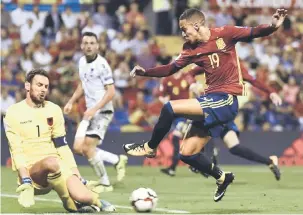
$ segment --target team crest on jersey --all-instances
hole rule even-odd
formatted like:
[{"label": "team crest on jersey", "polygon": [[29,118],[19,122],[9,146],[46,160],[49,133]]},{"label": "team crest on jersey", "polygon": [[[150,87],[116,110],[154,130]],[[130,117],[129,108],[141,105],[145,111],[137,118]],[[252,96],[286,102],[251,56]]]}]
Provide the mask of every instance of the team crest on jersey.
[{"label": "team crest on jersey", "polygon": [[172,82],[169,81],[168,84],[169,87],[172,86]]},{"label": "team crest on jersey", "polygon": [[221,50],[223,50],[226,46],[225,42],[224,42],[223,38],[220,38],[216,40],[216,44],[218,49]]},{"label": "team crest on jersey", "polygon": [[49,126],[52,126],[53,124],[53,117],[49,117],[48,119],[47,117],[47,122]]}]

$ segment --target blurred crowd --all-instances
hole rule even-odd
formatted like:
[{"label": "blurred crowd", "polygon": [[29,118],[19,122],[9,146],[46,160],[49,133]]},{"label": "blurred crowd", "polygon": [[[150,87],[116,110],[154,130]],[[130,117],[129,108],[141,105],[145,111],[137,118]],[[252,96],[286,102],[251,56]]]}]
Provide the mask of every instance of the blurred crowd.
[{"label": "blurred crowd", "polygon": [[[42,67],[49,71],[50,80],[50,91],[48,99],[63,107],[75,90],[79,80],[77,69],[78,60],[82,55],[80,47],[81,32],[89,31],[94,32],[98,37],[101,55],[107,59],[112,69],[117,93],[114,100],[115,114],[111,129],[125,131],[150,129],[159,115],[162,105],[158,98],[159,79],[138,77],[134,79],[129,77],[130,70],[137,64],[147,68],[169,63],[173,57],[166,52],[169,48],[157,41],[140,5],[134,2],[118,6],[115,11],[109,13],[106,4],[96,5],[93,15],[87,11],[73,12],[71,8],[66,6],[63,12],[59,12],[57,6],[53,4],[49,12],[40,12],[39,6],[33,5],[32,11],[25,10],[21,4],[11,11],[6,10],[5,5],[1,2],[1,113],[4,114],[8,106],[23,99],[25,94],[23,89],[26,72],[36,67]],[[243,60],[251,75],[270,85],[283,97],[284,102],[281,107],[274,107],[262,92],[253,88],[249,101],[242,108],[239,117],[243,130],[275,130],[273,131],[303,129],[303,36],[303,14],[298,10],[292,10],[282,28],[272,37],[256,40],[252,43],[242,43],[237,46],[239,57]],[[273,11],[268,9],[254,11],[237,8],[204,8],[199,8],[206,13],[209,26],[240,25],[255,26],[259,24],[270,23]],[[72,114],[67,118],[73,122],[79,122],[85,109],[84,97],[75,105]],[[173,15],[167,17],[177,17],[181,9],[176,8]],[[185,1],[180,1],[183,9],[189,6]],[[167,32],[167,30],[159,28],[156,32]],[[172,29],[170,34],[179,32]]]}]

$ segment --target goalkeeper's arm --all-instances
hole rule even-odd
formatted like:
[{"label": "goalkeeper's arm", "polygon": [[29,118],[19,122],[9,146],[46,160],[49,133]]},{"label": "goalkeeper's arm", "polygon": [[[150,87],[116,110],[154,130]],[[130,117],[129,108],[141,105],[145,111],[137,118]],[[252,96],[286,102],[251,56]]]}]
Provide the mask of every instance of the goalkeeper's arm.
[{"label": "goalkeeper's arm", "polygon": [[74,170],[77,169],[77,165],[75,161],[74,156],[70,148],[67,144],[66,137],[64,136],[62,137],[53,138],[53,141],[59,155],[62,161],[71,169],[72,169],[73,173],[79,176],[80,178],[79,172]]},{"label": "goalkeeper's arm", "polygon": [[34,199],[34,189],[32,185],[32,181],[29,174],[28,170],[26,167],[26,161],[21,143],[22,143],[22,139],[19,130],[19,125],[10,107],[5,117],[4,122],[6,134],[9,142],[9,146],[11,154],[13,161],[13,168],[18,171],[19,176],[21,180],[21,185],[17,188],[16,192],[19,193],[18,201],[21,206],[25,207],[29,207],[35,204]]},{"label": "goalkeeper's arm", "polygon": [[[83,178],[82,177],[77,167],[77,165],[75,161],[74,156],[70,148],[67,144],[64,136],[62,140],[62,138],[54,138],[53,141],[54,143],[58,153],[62,161],[71,169],[72,173],[78,177],[81,181],[82,183],[86,185],[87,181]],[[63,139],[63,143],[62,141]]]},{"label": "goalkeeper's arm", "polygon": [[56,113],[54,121],[55,122],[53,126],[52,135],[52,140],[62,161],[71,169],[72,169],[73,173],[79,176],[79,177],[81,176],[77,174],[80,172],[73,170],[77,169],[77,165],[74,158],[73,154],[67,143],[65,133],[66,135],[65,128],[65,123],[62,111],[60,107],[56,105],[55,107],[54,105],[54,113]]}]

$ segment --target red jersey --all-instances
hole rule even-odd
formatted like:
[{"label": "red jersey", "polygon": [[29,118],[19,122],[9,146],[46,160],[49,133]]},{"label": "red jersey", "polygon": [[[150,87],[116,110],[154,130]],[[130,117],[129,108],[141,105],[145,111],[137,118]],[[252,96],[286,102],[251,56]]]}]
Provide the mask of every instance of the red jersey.
[{"label": "red jersey", "polygon": [[[270,93],[274,92],[274,90],[269,86],[263,83],[257,79],[250,75],[248,71],[242,63],[240,61],[240,65],[241,77],[242,77],[244,81],[248,82],[254,86],[255,87],[261,90],[267,94],[269,97]],[[205,73],[204,69],[202,67],[196,66],[188,72],[191,76],[195,77],[197,75]],[[209,92],[208,91],[206,88],[205,93]]]},{"label": "red jersey", "polygon": [[225,26],[218,28],[211,28],[210,31],[211,35],[207,42],[202,42],[196,45],[192,45],[188,43],[184,43],[183,50],[174,63],[178,68],[182,68],[189,64],[194,63],[203,68],[206,78],[206,83],[208,86],[205,93],[221,92],[236,95],[245,95],[245,87],[243,82],[241,69],[238,57],[236,52],[235,45],[237,42],[249,38],[252,33],[252,28],[246,27]]},{"label": "red jersey", "polygon": [[159,89],[160,93],[160,96],[169,96],[169,100],[188,99],[189,97],[189,88],[191,84],[195,82],[195,80],[193,76],[189,74],[184,73],[183,72],[179,78],[177,78],[174,76],[169,76],[162,79]]}]

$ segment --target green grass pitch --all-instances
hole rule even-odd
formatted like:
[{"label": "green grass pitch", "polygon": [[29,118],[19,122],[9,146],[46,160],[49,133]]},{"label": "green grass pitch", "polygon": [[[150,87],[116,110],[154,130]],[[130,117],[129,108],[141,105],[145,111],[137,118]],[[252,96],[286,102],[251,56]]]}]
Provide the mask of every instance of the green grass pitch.
[{"label": "green grass pitch", "polygon": [[[181,210],[176,212],[185,212],[205,214],[252,213],[282,213],[286,214],[293,213],[303,213],[303,167],[286,167],[282,168],[282,180],[277,182],[267,167],[259,166],[223,166],[224,170],[232,171],[236,174],[236,179],[221,202],[215,203],[213,200],[213,194],[216,187],[213,178],[206,179],[200,175],[189,172],[186,167],[178,168],[176,177],[170,177],[160,173],[159,168],[145,167],[129,167],[127,171],[127,176],[122,183],[115,183],[115,172],[113,168],[109,166],[108,171],[115,188],[114,192],[110,193],[105,193],[99,196],[119,206],[116,213],[133,213],[130,207],[129,200],[130,193],[135,189],[141,187],[149,187],[153,189],[157,192],[159,199],[158,210],[153,213],[174,213],[174,210]],[[9,169],[2,167],[1,194],[1,213],[60,213],[65,212],[58,200],[57,194],[53,192],[44,196],[40,196],[33,207],[26,209],[20,207],[17,201],[15,192],[16,186],[16,175]],[[95,179],[93,172],[89,167],[80,167],[80,170],[86,179]]]}]

